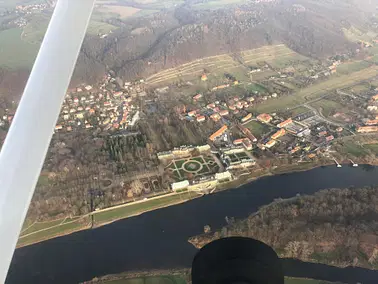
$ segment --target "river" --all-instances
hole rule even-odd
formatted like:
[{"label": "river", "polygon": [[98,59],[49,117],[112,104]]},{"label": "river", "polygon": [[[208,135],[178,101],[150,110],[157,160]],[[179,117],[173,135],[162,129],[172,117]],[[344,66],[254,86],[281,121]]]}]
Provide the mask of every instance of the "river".
[{"label": "river", "polygon": [[[260,206],[268,204],[277,198],[288,198],[299,194],[312,194],[319,190],[329,188],[359,187],[373,185],[378,185],[378,168],[369,166],[335,168],[335,166],[329,166],[302,172],[265,177],[241,187],[202,197],[186,203],[161,209],[135,217],[121,220],[99,228],[79,232],[22,248],[16,250],[6,283],[75,283],[88,280],[98,276],[126,271],[146,269],[161,269],[185,267],[189,267],[196,250],[187,240],[191,236],[202,233],[204,225],[210,225],[213,230],[225,225],[225,216],[231,216],[237,218],[243,218],[256,211]],[[301,263],[294,260],[284,260],[285,275],[300,276],[334,275],[327,280],[341,280],[346,277],[345,270],[325,266]],[[351,273],[368,284],[371,279],[378,279],[378,272],[354,268]],[[348,275],[347,279],[353,279]],[[318,268],[318,273],[314,275]]]}]

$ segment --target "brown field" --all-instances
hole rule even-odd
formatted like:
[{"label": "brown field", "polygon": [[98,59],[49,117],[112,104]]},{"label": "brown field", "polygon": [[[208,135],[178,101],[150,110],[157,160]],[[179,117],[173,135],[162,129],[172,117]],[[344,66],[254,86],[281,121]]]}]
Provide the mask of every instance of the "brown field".
[{"label": "brown field", "polygon": [[105,5],[99,9],[100,12],[107,13],[112,13],[120,15],[121,18],[126,18],[132,16],[141,10],[141,9],[136,8],[127,6],[109,5]]}]

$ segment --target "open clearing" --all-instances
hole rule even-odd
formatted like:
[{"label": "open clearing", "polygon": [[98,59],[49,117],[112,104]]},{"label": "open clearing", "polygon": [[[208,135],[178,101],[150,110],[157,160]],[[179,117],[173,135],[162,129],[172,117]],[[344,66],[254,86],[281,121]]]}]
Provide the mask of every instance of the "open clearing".
[{"label": "open clearing", "polygon": [[[19,239],[17,245],[18,247],[27,245],[56,237],[56,236],[65,235],[75,231],[81,230],[89,227],[90,222],[89,217],[82,217],[84,218],[79,218],[74,221],[62,224],[62,225],[57,224],[53,225],[55,221],[47,222],[43,224],[38,222],[36,225],[36,230],[32,232],[28,232],[27,236],[24,232]],[[48,225],[48,223],[53,226],[47,227],[43,227]],[[32,230],[34,225],[29,229]]]},{"label": "open clearing", "polygon": [[342,147],[342,152],[351,154],[352,155],[356,157],[362,157],[367,155],[368,153],[365,148],[368,148],[366,144],[364,147],[363,147],[351,141],[348,141],[344,143]]},{"label": "open clearing", "polygon": [[94,212],[94,221],[96,225],[98,225],[120,219],[140,214],[144,212],[150,211],[173,204],[187,201],[194,198],[198,196],[196,193],[186,192],[179,194],[171,195],[164,197],[153,199],[143,202],[135,204],[131,204],[127,206],[120,207],[101,212],[98,213]]},{"label": "open clearing", "polygon": [[140,9],[128,6],[112,5],[104,5],[104,6],[98,9],[98,11],[106,13],[111,13],[117,15],[118,15],[123,19],[132,16],[142,10]]},{"label": "open clearing", "polygon": [[321,110],[321,112],[324,116],[328,117],[329,116],[338,110],[340,111],[343,107],[342,105],[334,101],[325,99],[321,99],[323,100],[320,100],[311,104],[311,106],[315,107],[316,109]]},{"label": "open clearing", "polygon": [[30,68],[34,62],[40,45],[30,43],[21,39],[22,30],[15,28],[11,29],[5,30],[0,32],[0,66],[7,67],[12,69],[23,68]]},{"label": "open clearing", "polygon": [[244,125],[245,127],[249,129],[256,138],[261,138],[265,133],[269,132],[270,129],[269,126],[268,126],[257,121],[252,121]]},{"label": "open clearing", "polygon": [[[133,216],[171,205],[180,203],[199,197],[199,195],[195,193],[186,191],[178,194],[173,194],[166,196],[157,197],[136,203],[126,204],[103,210],[104,211],[93,212],[94,224],[96,226],[108,223],[116,220]],[[19,247],[32,244],[38,242],[77,231],[87,229],[91,227],[91,219],[90,215],[78,217],[68,218],[46,222],[37,222],[30,225],[29,226],[25,225],[24,230],[19,238],[17,246]]]},{"label": "open clearing", "polygon": [[302,89],[294,94],[279,98],[279,99],[270,100],[254,107],[253,110],[259,112],[272,112],[284,109],[285,108],[289,108],[306,103],[306,101],[312,100],[317,98],[325,94],[330,91],[347,87],[353,85],[357,83],[371,78],[377,76],[378,68],[377,66],[373,66],[362,70],[352,73],[348,75],[343,75],[335,76],[326,81],[312,85],[312,86]]},{"label": "open clearing", "polygon": [[[248,69],[244,66],[254,66],[260,62],[266,62],[272,65],[272,66],[281,68],[295,61],[307,60],[309,59],[298,54],[282,44],[278,45],[268,46],[241,52],[235,56],[231,54],[225,54],[198,59],[180,66],[162,71],[151,76],[146,79],[146,83],[150,85],[163,84],[167,84],[183,80],[190,80],[197,77],[200,83],[200,77],[206,69],[209,80],[211,80],[213,76],[223,75],[224,71],[232,74],[241,72],[247,75]],[[242,65],[237,61],[236,57],[244,62]]]},{"label": "open clearing", "polygon": [[356,62],[351,62],[342,64],[337,67],[337,72],[341,74],[348,74],[370,67],[372,64],[366,61],[354,61]]}]

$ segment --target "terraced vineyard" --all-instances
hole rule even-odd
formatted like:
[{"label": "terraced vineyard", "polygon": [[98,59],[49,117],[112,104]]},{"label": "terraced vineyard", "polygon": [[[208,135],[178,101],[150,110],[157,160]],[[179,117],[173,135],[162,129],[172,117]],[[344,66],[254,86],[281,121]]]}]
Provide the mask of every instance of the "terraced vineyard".
[{"label": "terraced vineyard", "polygon": [[238,54],[225,54],[203,58],[172,68],[162,71],[151,76],[146,79],[147,85],[168,84],[176,81],[185,80],[189,80],[197,77],[200,82],[200,77],[206,68],[209,79],[217,76],[217,73],[228,72],[242,73],[246,74],[248,71],[248,66],[253,66],[260,62],[266,62],[274,67],[281,68],[294,61],[308,60],[309,59],[295,52],[281,43],[280,45],[266,46],[260,48],[244,51]]}]

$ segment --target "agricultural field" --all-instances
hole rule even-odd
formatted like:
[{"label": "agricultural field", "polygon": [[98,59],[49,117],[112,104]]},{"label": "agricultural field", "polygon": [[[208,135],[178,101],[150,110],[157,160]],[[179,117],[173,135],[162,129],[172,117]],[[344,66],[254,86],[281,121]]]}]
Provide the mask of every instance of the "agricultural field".
[{"label": "agricultural field", "polygon": [[[245,77],[249,70],[244,66],[255,66],[257,63],[266,62],[272,65],[273,67],[282,68],[300,61],[309,59],[298,54],[282,44],[279,45],[266,46],[259,48],[240,52],[239,56],[243,63],[243,64],[235,60],[233,56],[229,54],[225,54],[198,59],[184,64],[177,67],[168,69],[155,74],[146,79],[146,83],[149,85],[154,85],[169,84],[175,82],[197,79],[199,85],[203,85],[208,87],[213,86],[212,81],[217,79],[220,75],[222,78],[225,72],[232,74],[235,74],[235,77],[240,80],[247,77]],[[208,79],[206,82],[201,82],[200,78],[204,71],[205,69]],[[255,76],[259,76],[257,72]]]},{"label": "agricultural field", "polygon": [[366,61],[355,61],[353,62],[343,63],[337,67],[337,72],[341,74],[348,74],[370,67],[372,64]]},{"label": "agricultural field", "polygon": [[166,167],[166,171],[168,171],[177,181],[187,179],[192,179],[198,176],[202,176],[207,175],[218,172],[220,168],[217,162],[212,156],[200,156],[198,157],[181,159],[179,160],[174,160]]},{"label": "agricultural field", "polygon": [[132,16],[142,10],[140,9],[128,6],[114,5],[104,5],[102,6],[95,11],[97,11],[101,13],[113,15],[113,17],[119,17],[122,19],[124,19]]},{"label": "agricultural field", "polygon": [[18,28],[13,28],[6,30],[0,32],[0,66],[9,68],[13,69],[22,68],[30,68],[34,62],[40,45],[28,42],[21,39],[22,30]]},{"label": "agricultural field", "polygon": [[305,103],[307,101],[315,99],[321,96],[330,91],[347,87],[376,76],[378,70],[378,66],[374,66],[346,75],[333,76],[329,80],[315,84],[309,87],[303,89],[291,95],[277,99],[273,100],[269,100],[253,108],[253,110],[261,113],[264,112],[272,112],[289,108]]},{"label": "agricultural field", "polygon": [[256,138],[261,138],[262,136],[270,131],[270,127],[257,121],[252,121],[244,125],[245,127],[249,129]]}]

